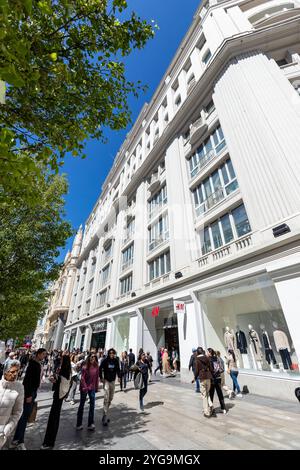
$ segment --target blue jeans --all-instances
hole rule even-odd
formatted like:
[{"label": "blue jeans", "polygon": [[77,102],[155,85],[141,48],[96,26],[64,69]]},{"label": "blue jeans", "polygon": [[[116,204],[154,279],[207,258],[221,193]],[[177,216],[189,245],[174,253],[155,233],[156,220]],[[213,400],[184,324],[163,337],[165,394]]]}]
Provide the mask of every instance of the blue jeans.
[{"label": "blue jeans", "polygon": [[89,426],[94,423],[94,419],[95,399],[95,390],[91,390],[87,392],[80,391],[80,404],[78,409],[77,418],[77,426],[82,426],[84,405],[87,397],[88,394],[89,396],[90,402],[89,409],[88,422],[88,426]]},{"label": "blue jeans", "polygon": [[127,381],[127,372],[122,372],[121,375],[120,385],[120,389],[123,390],[123,388],[126,389]]},{"label": "blue jeans", "polygon": [[32,399],[31,403],[27,403],[24,399],[23,412],[18,422],[17,426],[13,440],[19,442],[19,444],[24,443],[24,439],[28,418],[30,417],[35,399],[37,395],[37,394],[36,390],[32,395]]},{"label": "blue jeans", "polygon": [[144,386],[139,392],[139,396],[140,402],[142,402],[144,397],[145,396],[147,392],[148,380],[148,375],[144,375],[143,373],[143,382]]},{"label": "blue jeans", "polygon": [[233,383],[233,391],[237,390],[237,393],[240,393],[240,387],[238,383],[237,377],[239,373],[238,371],[230,371],[230,375],[232,379]]}]

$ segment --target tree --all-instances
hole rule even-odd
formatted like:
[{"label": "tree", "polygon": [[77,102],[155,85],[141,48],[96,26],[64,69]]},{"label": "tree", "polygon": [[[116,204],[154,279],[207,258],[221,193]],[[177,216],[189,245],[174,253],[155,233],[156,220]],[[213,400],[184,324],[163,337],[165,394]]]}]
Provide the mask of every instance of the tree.
[{"label": "tree", "polygon": [[[7,83],[5,104],[0,104],[0,183],[5,191],[22,184],[31,187],[30,177],[36,168],[32,166],[31,160],[42,162],[57,171],[67,152],[84,157],[84,142],[87,137],[103,139],[105,126],[117,130],[126,127],[130,120],[130,112],[128,106],[128,94],[136,94],[143,88],[139,82],[134,83],[126,79],[124,58],[137,48],[142,48],[154,33],[152,24],[141,19],[133,12],[129,12],[126,0],[0,0],[0,79]],[[20,147],[24,151],[20,159]]]},{"label": "tree", "polygon": [[36,198],[34,205],[24,202],[24,198],[17,192],[12,191],[0,207],[0,338],[14,337],[22,337],[34,330],[39,317],[44,314],[49,292],[47,288],[50,282],[56,279],[61,265],[55,261],[59,253],[58,249],[72,233],[69,223],[63,220],[64,195],[67,190],[67,181],[62,175],[54,175],[49,172],[40,171],[39,176],[32,179]]}]

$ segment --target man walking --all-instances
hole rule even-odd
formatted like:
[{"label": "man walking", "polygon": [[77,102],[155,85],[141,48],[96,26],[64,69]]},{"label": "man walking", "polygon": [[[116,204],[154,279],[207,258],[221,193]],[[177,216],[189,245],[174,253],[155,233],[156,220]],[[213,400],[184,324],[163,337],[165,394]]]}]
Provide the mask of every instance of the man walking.
[{"label": "man walking", "polygon": [[129,380],[132,380],[133,375],[133,371],[130,370],[130,369],[135,363],[135,354],[133,353],[131,347],[129,350],[128,358],[129,366],[129,370],[130,376]]},{"label": "man walking", "polygon": [[41,348],[37,350],[37,351],[35,356],[31,359],[29,361],[28,365],[23,382],[24,388],[24,399],[23,412],[17,426],[12,444],[13,446],[17,446],[19,450],[26,450],[24,443],[24,437],[28,419],[31,414],[35,400],[37,395],[37,391],[40,385],[41,377],[41,363],[44,359],[47,353],[45,348]]},{"label": "man walking", "polygon": [[104,383],[104,397],[103,412],[102,423],[105,427],[110,420],[107,417],[109,408],[113,399],[115,388],[115,382],[117,375],[120,383],[120,365],[119,360],[116,355],[116,351],[112,348],[108,350],[107,356],[101,363],[99,370],[100,381]]}]

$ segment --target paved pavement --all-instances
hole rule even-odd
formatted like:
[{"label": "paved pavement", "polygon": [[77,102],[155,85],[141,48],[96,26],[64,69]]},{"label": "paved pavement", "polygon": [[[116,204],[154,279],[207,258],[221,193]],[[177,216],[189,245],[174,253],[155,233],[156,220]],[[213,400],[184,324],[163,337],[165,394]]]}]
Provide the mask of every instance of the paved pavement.
[{"label": "paved pavement", "polygon": [[[178,378],[169,378],[151,381],[145,400],[145,413],[140,412],[138,408],[138,393],[130,382],[126,392],[122,392],[117,384],[114,400],[111,407],[110,416],[111,421],[108,427],[104,428],[101,423],[103,398],[103,389],[96,395],[95,425],[97,429],[93,432],[87,430],[88,405],[86,404],[82,431],[76,431],[76,417],[79,395],[76,395],[76,406],[64,402],[62,410],[58,435],[55,449],[115,450],[130,450],[134,449],[149,450],[163,449],[167,450],[178,449],[182,450],[229,449],[300,449],[300,406],[298,402],[288,402],[255,396],[250,394],[226,402],[229,411],[227,415],[217,413],[217,417],[208,419],[202,417],[202,402],[200,394],[195,393],[192,385],[180,383]],[[52,400],[49,383],[44,383],[38,397],[38,411],[37,422],[26,430],[25,442],[27,449],[39,449],[42,443]],[[218,412],[218,403],[215,396],[215,406]]]}]

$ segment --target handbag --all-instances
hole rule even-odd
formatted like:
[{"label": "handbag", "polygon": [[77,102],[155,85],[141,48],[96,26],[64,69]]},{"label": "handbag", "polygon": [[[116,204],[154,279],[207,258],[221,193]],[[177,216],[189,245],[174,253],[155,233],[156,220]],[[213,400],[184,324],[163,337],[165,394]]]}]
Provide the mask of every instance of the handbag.
[{"label": "handbag", "polygon": [[144,388],[144,384],[143,377],[141,372],[138,372],[138,373],[134,379],[134,385],[135,389],[142,389]]},{"label": "handbag", "polygon": [[300,402],[300,387],[297,387],[295,390],[295,395],[299,402]]},{"label": "handbag", "polygon": [[37,402],[34,402],[32,408],[31,413],[27,421],[29,423],[34,423],[36,421],[37,411]]}]

